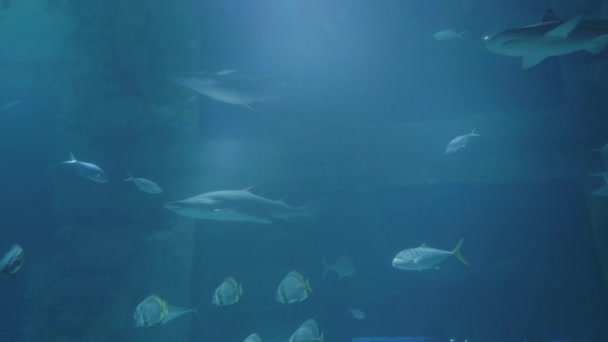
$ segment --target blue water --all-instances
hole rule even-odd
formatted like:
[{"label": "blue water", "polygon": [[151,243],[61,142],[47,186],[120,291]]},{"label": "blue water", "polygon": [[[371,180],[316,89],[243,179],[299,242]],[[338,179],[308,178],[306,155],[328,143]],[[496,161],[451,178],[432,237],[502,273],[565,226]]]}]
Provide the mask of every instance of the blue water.
[{"label": "blue water", "polygon": [[[593,226],[605,210],[606,201],[589,195],[601,182],[585,175],[603,169],[602,159],[588,151],[607,142],[601,77],[606,75],[606,52],[593,56],[585,52],[546,60],[530,70],[522,71],[519,59],[492,54],[484,48],[482,37],[500,30],[538,22],[551,1],[463,0],[209,1],[173,5],[152,1],[129,5],[98,0],[85,7],[74,0],[44,4],[33,21],[13,26],[22,5],[14,0],[0,8],[0,23],[8,26],[0,38],[0,105],[20,101],[0,113],[1,207],[0,254],[16,242],[26,249],[25,265],[14,279],[0,279],[0,296],[4,313],[0,322],[0,341],[241,341],[255,331],[266,341],[286,341],[302,322],[314,317],[328,341],[608,341],[608,286],[600,271],[606,255],[606,232]],[[297,205],[318,201],[323,208],[313,219],[278,221],[268,225],[197,220],[186,239],[176,228],[193,222],[164,209],[162,204],[213,190],[249,188],[259,195]],[[171,83],[167,75],[178,72],[235,69],[280,92],[280,100],[251,105],[255,110],[216,101]],[[449,251],[462,239],[467,266],[450,257],[433,270],[414,272],[396,270],[389,263],[398,251],[426,244]],[[202,320],[192,316],[151,328],[135,328],[132,315],[136,304],[154,292],[172,304],[199,308]],[[294,269],[308,276],[313,290],[306,301],[285,307],[273,298],[280,279]],[[102,166],[111,179],[107,184],[92,183],[59,164],[70,154]],[[243,284],[244,296],[237,305],[219,308],[210,304],[214,289],[229,275]],[[55,43],[34,25],[59,15],[71,20],[57,50],[45,48]],[[323,276],[323,260],[337,260],[342,254],[351,257],[357,272],[351,277]],[[581,4],[552,1],[564,19],[580,13],[598,16],[602,1],[589,0]],[[123,182],[127,171],[157,181],[166,192],[158,196],[139,193],[132,184]],[[475,128],[482,135],[454,155],[443,155],[446,142]],[[462,40],[439,42],[432,39],[433,32],[450,28],[468,31]],[[356,307],[366,312],[364,320],[354,320],[348,311]],[[573,81],[571,70],[584,70],[599,80],[587,75]],[[36,44],[22,28],[35,32],[46,44]],[[187,7],[188,16],[173,9]]]}]

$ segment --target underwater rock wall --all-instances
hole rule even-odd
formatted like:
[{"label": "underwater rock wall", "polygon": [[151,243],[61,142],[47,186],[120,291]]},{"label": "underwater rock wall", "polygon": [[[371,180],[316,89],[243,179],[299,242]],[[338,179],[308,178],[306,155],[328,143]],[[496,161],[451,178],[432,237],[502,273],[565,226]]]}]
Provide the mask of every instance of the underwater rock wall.
[{"label": "underwater rock wall", "polygon": [[196,103],[168,80],[169,73],[197,66],[198,50],[191,47],[197,32],[191,1],[92,1],[66,0],[49,13],[60,13],[72,24],[72,29],[61,33],[62,105],[56,128],[56,161],[66,160],[71,151],[80,160],[91,162],[103,168],[110,178],[108,184],[99,184],[77,176],[64,167],[54,168],[53,204],[56,218],[60,222],[52,258],[39,262],[31,261],[27,293],[30,320],[26,331],[27,341],[184,341],[188,339],[189,319],[180,320],[160,333],[134,328],[132,314],[137,302],[155,292],[175,305],[190,306],[190,262],[192,254],[192,226],[187,223],[173,224],[163,210],[164,195],[149,195],[139,192],[132,183],[124,183],[127,169],[137,176],[153,179],[169,191],[175,179],[171,173],[176,169],[191,170],[193,161],[189,157],[196,148],[198,111]]}]

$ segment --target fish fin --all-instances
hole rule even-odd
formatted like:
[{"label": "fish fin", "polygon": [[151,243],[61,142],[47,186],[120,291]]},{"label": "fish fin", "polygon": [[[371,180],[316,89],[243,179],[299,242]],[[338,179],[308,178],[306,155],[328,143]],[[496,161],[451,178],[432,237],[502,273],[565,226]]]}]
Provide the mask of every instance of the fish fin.
[{"label": "fish fin", "polygon": [[547,9],[543,16],[541,20],[541,22],[550,22],[559,21],[561,20],[557,14],[554,9],[550,8],[548,9]]},{"label": "fish fin", "polygon": [[460,251],[463,243],[464,239],[461,239],[457,244],[453,250],[452,252],[457,259],[465,265],[469,265],[467,261],[465,260]]},{"label": "fish fin", "polygon": [[312,290],[312,288],[310,284],[309,279],[306,279],[305,283],[306,289],[309,293],[310,293],[314,292]]},{"label": "fish fin", "polygon": [[77,161],[73,153],[71,151],[69,154],[69,160],[63,162],[61,162],[65,164],[76,163]]},{"label": "fish fin", "polygon": [[216,73],[217,76],[223,76],[228,75],[234,73],[238,72],[237,71],[236,69],[225,69],[217,72]]},{"label": "fish fin", "polygon": [[242,284],[239,284],[239,296],[242,296],[243,294],[243,288]]},{"label": "fish fin", "polygon": [[529,56],[524,56],[522,59],[522,67],[524,70],[528,70],[542,61],[546,58],[546,56],[542,56],[533,55]]},{"label": "fish fin", "polygon": [[241,105],[247,108],[252,111],[257,112],[257,110],[253,108],[253,107],[247,104],[243,104]]},{"label": "fish fin", "polygon": [[440,267],[438,266],[436,266],[432,269],[436,270],[440,270]]},{"label": "fish fin", "polygon": [[321,332],[321,333],[318,339],[320,342],[323,342],[324,340],[324,332]]},{"label": "fish fin", "polygon": [[421,243],[423,244],[418,247],[420,248],[429,248],[427,244],[425,243]]},{"label": "fish fin", "polygon": [[325,278],[325,277],[330,269],[330,267],[326,262],[324,258],[322,258],[322,260],[324,267],[324,272],[322,277]]},{"label": "fish fin", "polygon": [[322,202],[318,200],[304,205],[297,208],[300,210],[308,214],[306,216],[313,217],[317,215],[323,210],[324,206],[323,200]]},{"label": "fish fin", "polygon": [[470,136],[475,136],[479,137],[480,135],[475,133],[475,129],[476,131],[475,127],[469,135]]},{"label": "fish fin", "polygon": [[599,36],[593,40],[591,46],[585,49],[585,50],[589,52],[589,53],[596,54],[600,53],[608,44],[608,34],[604,35]]},{"label": "fish fin", "polygon": [[257,187],[259,186],[257,185],[252,185],[254,186],[250,186],[242,190],[242,191],[247,192],[251,192],[251,190],[256,188]]},{"label": "fish fin", "polygon": [[128,181],[132,181],[133,179],[133,178],[130,172],[128,171],[130,170],[126,170],[126,171],[128,178],[124,180],[125,182]]},{"label": "fish fin", "polygon": [[545,33],[545,37],[556,38],[563,38],[561,39],[567,38],[570,33],[574,30],[583,19],[583,15],[579,15],[572,18],[567,21],[560,24],[560,25]]},{"label": "fish fin", "polygon": [[469,29],[465,30],[457,34],[458,38],[463,39],[463,35],[469,31]]}]

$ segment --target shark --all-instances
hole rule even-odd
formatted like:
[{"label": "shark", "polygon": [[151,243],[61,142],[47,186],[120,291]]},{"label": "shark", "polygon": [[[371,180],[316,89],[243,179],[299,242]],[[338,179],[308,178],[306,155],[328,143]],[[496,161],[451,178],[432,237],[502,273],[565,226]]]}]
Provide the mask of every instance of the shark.
[{"label": "shark", "polygon": [[580,51],[586,51],[593,54],[599,54],[608,43],[608,19],[585,19],[582,14],[566,20],[558,17],[554,10],[548,9],[543,17],[541,22],[536,24],[504,30],[494,35],[484,37],[485,46],[489,50],[497,54],[522,58],[522,69],[528,70],[549,57],[560,56]]},{"label": "shark", "polygon": [[253,78],[248,76],[239,74],[236,70],[229,69],[220,71],[215,73],[203,72],[185,73],[173,76],[172,81],[181,86],[185,87],[214,100],[229,104],[243,106],[250,110],[255,111],[253,104],[259,103],[263,103],[280,99],[279,95],[262,85]]},{"label": "shark", "polygon": [[164,204],[165,208],[183,216],[198,219],[220,221],[245,222],[249,222],[261,224],[270,224],[278,220],[287,220],[299,217],[310,217],[314,214],[315,204],[313,203],[299,207],[289,205],[282,200],[272,200],[255,194],[251,192],[251,187],[243,190],[224,190],[205,193],[179,201],[171,202]]}]

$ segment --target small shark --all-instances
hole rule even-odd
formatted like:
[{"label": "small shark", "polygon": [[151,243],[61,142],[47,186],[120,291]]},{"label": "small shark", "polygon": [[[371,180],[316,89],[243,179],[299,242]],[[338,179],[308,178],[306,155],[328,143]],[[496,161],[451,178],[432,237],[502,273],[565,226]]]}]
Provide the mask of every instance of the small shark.
[{"label": "small shark", "polygon": [[295,207],[287,204],[282,200],[275,201],[256,195],[251,192],[251,187],[243,190],[225,190],[205,193],[183,200],[174,202],[166,203],[164,207],[181,215],[192,218],[219,221],[250,222],[264,224],[270,224],[274,221],[279,219],[284,220],[297,217],[310,217],[313,213],[313,204],[306,205],[301,207]]},{"label": "small shark", "polygon": [[206,72],[196,73],[188,73],[174,76],[172,79],[174,83],[188,88],[217,101],[235,105],[240,105],[254,111],[252,104],[266,102],[279,99],[279,96],[265,87],[257,83],[255,79],[244,75],[239,75],[236,70],[229,69],[220,71],[214,74]]},{"label": "small shark", "polygon": [[549,9],[545,14],[541,23],[502,31],[492,36],[484,37],[485,45],[489,50],[495,53],[508,56],[522,57],[522,68],[528,70],[548,57],[564,55],[584,50],[597,55],[608,43],[608,20],[601,19],[595,20],[584,19],[582,14],[565,21],[559,18],[553,10]]}]

